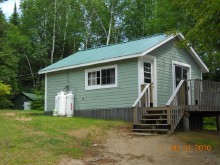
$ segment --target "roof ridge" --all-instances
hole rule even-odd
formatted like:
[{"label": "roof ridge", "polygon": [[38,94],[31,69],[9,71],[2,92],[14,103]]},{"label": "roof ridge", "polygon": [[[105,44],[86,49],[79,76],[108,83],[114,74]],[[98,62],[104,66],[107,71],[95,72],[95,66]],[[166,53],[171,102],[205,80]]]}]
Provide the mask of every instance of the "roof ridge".
[{"label": "roof ridge", "polygon": [[161,35],[165,35],[165,33],[159,33],[157,34],[151,35],[143,37],[142,37],[128,41],[117,43],[115,43],[107,45],[102,45],[98,46],[85,49],[81,50],[80,50],[77,52],[92,50],[101,48],[106,47],[115,46],[113,45],[118,45],[122,44],[136,41],[149,38],[155,37]]}]

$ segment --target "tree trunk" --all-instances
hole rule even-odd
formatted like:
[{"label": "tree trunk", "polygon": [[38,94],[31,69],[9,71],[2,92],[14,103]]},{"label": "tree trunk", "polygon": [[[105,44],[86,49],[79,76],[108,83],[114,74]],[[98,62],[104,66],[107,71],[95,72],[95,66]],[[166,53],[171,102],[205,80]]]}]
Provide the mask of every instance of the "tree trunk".
[{"label": "tree trunk", "polygon": [[61,58],[60,59],[64,58],[63,57],[65,46],[66,39],[66,35],[67,31],[66,33],[67,30],[69,18],[69,8],[68,6],[66,17],[65,29],[64,33],[63,44],[62,49]]},{"label": "tree trunk", "polygon": [[110,44],[109,43],[110,38],[111,34],[112,21],[113,17],[113,5],[111,11],[111,15],[110,19],[108,32],[106,45]]},{"label": "tree trunk", "polygon": [[52,43],[51,58],[51,65],[53,63],[54,53],[55,44],[55,40],[56,34],[55,35],[56,31],[56,20],[57,6],[57,0],[55,0],[54,5],[54,16],[53,31]]},{"label": "tree trunk", "polygon": [[30,61],[28,57],[24,51],[24,55],[28,63],[28,64],[31,74],[33,82],[33,86],[35,89],[35,81],[33,72]]}]

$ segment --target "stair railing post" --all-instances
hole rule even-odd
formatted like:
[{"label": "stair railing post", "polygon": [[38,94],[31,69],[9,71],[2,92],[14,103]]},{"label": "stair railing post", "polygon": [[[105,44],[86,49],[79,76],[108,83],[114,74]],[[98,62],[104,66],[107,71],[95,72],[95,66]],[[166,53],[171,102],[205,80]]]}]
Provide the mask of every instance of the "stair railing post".
[{"label": "stair railing post", "polygon": [[147,100],[148,104],[147,102],[147,107],[150,107],[150,87],[147,91],[147,98],[148,102]]},{"label": "stair railing post", "polygon": [[137,120],[138,110],[136,105],[134,108],[133,106],[133,122],[134,126],[136,124],[138,124],[138,118]]}]

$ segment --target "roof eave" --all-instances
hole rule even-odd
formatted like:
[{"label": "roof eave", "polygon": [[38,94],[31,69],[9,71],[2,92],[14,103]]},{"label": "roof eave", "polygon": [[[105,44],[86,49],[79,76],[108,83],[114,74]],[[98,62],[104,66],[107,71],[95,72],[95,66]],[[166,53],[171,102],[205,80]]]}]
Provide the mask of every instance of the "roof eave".
[{"label": "roof eave", "polygon": [[93,65],[98,64],[110,62],[122,60],[127,59],[138,57],[142,56],[142,53],[137,53],[139,54],[134,54],[127,56],[125,56],[114,58],[103,60],[93,62],[81,64],[72,66],[63,67],[49,70],[43,71],[39,71],[38,74],[44,74],[53,72],[60,71],[64,70],[77,68],[82,67]]},{"label": "roof eave", "polygon": [[189,51],[194,58],[197,62],[197,64],[198,62],[201,68],[202,68],[202,72],[204,73],[208,73],[209,71],[209,70],[206,65],[205,65],[201,59],[192,47],[189,47]]},{"label": "roof eave", "polygon": [[[116,61],[121,60],[133,58],[143,56],[154,50],[164,44],[176,37],[177,37],[182,40],[184,40],[185,39],[181,32],[175,35],[172,35],[168,38],[161,42],[155,45],[149,49],[141,53],[125,56],[115,58],[104,60],[97,61],[88,63],[82,64],[71,66],[63,67],[55,69],[48,70],[44,71],[39,71],[38,74],[44,74],[59,71],[64,70],[77,68],[82,67],[98,64],[103,63]],[[189,47],[189,51],[190,53],[200,66],[202,69],[203,73],[208,73],[209,71],[209,70],[205,64],[202,61],[198,55],[192,47]]]},{"label": "roof eave", "polygon": [[[208,67],[207,67],[196,52],[192,47],[189,47],[189,51],[190,53],[200,66],[202,68],[202,72],[204,73],[208,73],[209,71]],[[182,33],[177,33],[176,35],[179,39],[184,40],[185,40],[185,38]]]},{"label": "roof eave", "polygon": [[104,60],[102,60],[95,62],[88,63],[82,64],[71,66],[65,67],[54,69],[43,71],[39,71],[38,74],[43,74],[59,71],[68,69],[72,69],[82,67],[98,64],[103,63],[116,61],[120,60],[133,58],[143,56],[159,47],[160,46],[164,44],[174,38],[176,36],[170,36],[170,37],[163,41],[155,45],[149,49],[141,53],[131,55],[120,57]]}]

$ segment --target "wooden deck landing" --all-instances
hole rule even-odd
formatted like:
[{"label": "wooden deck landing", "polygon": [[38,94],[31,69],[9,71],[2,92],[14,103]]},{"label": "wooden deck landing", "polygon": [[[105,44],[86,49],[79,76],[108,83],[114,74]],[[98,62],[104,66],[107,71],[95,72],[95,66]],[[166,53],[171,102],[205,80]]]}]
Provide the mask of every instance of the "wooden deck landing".
[{"label": "wooden deck landing", "polygon": [[149,107],[152,102],[151,87],[152,83],[141,87],[142,91],[140,95],[133,105],[133,123],[134,127],[133,131],[143,132],[158,133],[164,132],[166,133],[170,133],[174,132],[178,125],[180,121],[184,121],[187,127],[189,120],[190,113],[198,115],[202,117],[207,116],[217,116],[217,121],[218,131],[220,128],[220,82],[216,82],[201,80],[195,79],[197,80],[181,80],[177,87],[165,106],[161,107]]}]

